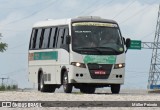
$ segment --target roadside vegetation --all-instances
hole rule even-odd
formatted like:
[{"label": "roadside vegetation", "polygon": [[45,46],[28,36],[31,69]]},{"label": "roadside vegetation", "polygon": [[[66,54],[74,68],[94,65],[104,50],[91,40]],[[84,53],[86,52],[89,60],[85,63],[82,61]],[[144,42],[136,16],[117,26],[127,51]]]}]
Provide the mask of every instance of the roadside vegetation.
[{"label": "roadside vegetation", "polygon": [[0,91],[11,91],[18,90],[18,85],[0,85]]}]

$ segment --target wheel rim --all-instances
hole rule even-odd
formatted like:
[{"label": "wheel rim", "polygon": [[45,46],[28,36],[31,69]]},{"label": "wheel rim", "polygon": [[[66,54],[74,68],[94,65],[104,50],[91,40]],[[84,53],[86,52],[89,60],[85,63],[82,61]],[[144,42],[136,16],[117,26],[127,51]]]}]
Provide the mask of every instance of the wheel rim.
[{"label": "wheel rim", "polygon": [[44,88],[43,87],[43,78],[41,78],[40,83],[40,89]]},{"label": "wheel rim", "polygon": [[66,75],[64,75],[63,82],[63,86],[65,90],[68,82],[68,79]]}]

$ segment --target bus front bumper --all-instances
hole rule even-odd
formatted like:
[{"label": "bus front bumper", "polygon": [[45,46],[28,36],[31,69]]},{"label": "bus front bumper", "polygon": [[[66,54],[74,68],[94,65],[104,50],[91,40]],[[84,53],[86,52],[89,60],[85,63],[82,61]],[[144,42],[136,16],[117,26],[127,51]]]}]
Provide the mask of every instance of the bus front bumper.
[{"label": "bus front bumper", "polygon": [[90,83],[96,84],[94,83],[99,84],[124,84],[125,69],[123,68],[117,69],[113,69],[112,67],[112,70],[110,74],[109,73],[109,77],[104,79],[92,78],[90,73],[88,69],[86,68],[81,68],[76,67],[72,68],[72,71],[69,71],[73,73],[72,75],[70,74],[69,73],[70,77],[69,75],[70,78],[69,83],[83,83],[92,84]]}]

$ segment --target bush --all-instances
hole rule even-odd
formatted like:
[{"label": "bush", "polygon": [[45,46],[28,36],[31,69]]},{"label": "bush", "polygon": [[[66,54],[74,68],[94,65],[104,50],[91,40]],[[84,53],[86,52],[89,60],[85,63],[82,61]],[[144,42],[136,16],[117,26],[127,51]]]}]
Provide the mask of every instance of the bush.
[{"label": "bush", "polygon": [[5,91],[6,87],[5,89],[5,85],[1,85],[0,87],[0,91]]},{"label": "bush", "polygon": [[18,85],[12,85],[12,89],[15,90],[19,89],[18,88]]},{"label": "bush", "polygon": [[6,88],[7,90],[11,90],[11,86],[9,84]]},{"label": "bush", "polygon": [[18,88],[18,85],[12,85],[4,86],[6,85],[1,85],[0,87],[0,91],[15,90],[19,89]]}]

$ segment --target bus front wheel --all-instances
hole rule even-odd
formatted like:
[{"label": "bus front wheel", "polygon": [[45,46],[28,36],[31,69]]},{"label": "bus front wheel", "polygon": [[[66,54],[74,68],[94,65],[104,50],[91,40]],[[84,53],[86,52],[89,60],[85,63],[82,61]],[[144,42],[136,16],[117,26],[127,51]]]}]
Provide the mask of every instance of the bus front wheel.
[{"label": "bus front wheel", "polygon": [[65,93],[71,93],[72,91],[72,85],[68,83],[68,74],[66,70],[63,75],[63,88]]},{"label": "bus front wheel", "polygon": [[112,94],[119,94],[120,90],[120,84],[114,84],[112,85],[111,86],[111,90]]}]

